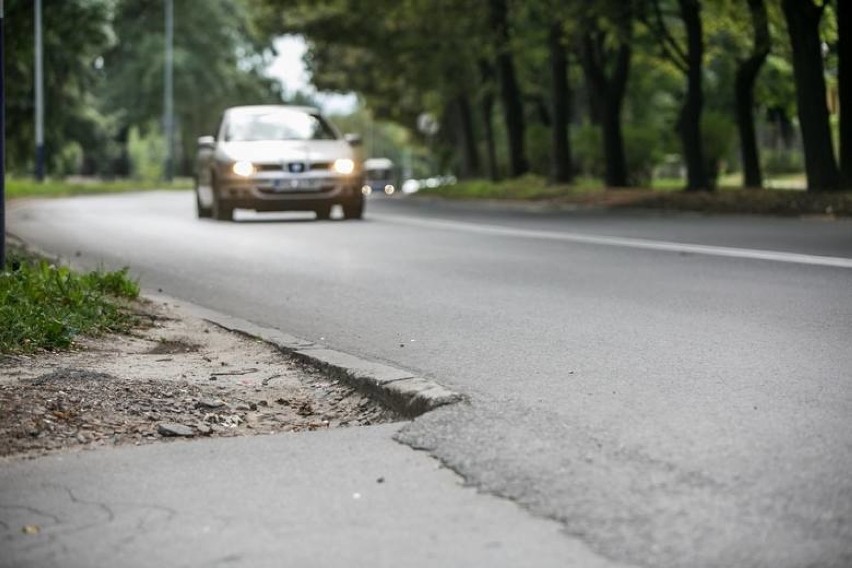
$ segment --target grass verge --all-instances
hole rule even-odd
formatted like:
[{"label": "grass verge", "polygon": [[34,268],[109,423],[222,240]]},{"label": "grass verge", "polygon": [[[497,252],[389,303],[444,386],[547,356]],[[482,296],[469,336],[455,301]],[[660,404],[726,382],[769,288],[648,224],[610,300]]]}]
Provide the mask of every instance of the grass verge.
[{"label": "grass verge", "polygon": [[852,192],[811,193],[802,190],[780,189],[765,189],[759,190],[723,187],[714,192],[692,192],[676,191],[674,186],[649,189],[638,188],[628,189],[604,189],[598,180],[581,178],[571,185],[550,185],[542,176],[527,175],[519,178],[495,182],[484,180],[472,180],[432,189],[421,190],[417,195],[456,199],[475,200],[479,199],[570,204],[582,206],[615,207],[634,207],[667,210],[694,211],[710,213],[732,213],[785,216],[824,215],[835,217],[852,217]]},{"label": "grass verge", "polygon": [[189,189],[193,187],[191,178],[180,178],[169,183],[132,180],[127,179],[108,181],[90,179],[76,180],[58,180],[50,179],[39,183],[32,179],[8,178],[5,181],[5,193],[8,198],[41,197],[64,197],[89,194],[130,192],[143,190],[166,189]]},{"label": "grass verge", "polygon": [[135,323],[134,317],[126,305],[126,301],[139,297],[138,283],[128,277],[127,268],[114,272],[96,271],[80,274],[29,254],[15,247],[10,247],[7,256],[7,266],[0,273],[0,354],[21,353],[69,348],[78,335],[97,335],[107,332],[127,332]]},{"label": "grass verge", "polygon": [[422,195],[432,195],[450,199],[486,199],[536,201],[573,196],[582,196],[600,191],[600,187],[593,180],[579,179],[574,185],[549,184],[545,177],[529,174],[521,177],[494,182],[482,179],[461,181],[455,184],[420,191]]}]

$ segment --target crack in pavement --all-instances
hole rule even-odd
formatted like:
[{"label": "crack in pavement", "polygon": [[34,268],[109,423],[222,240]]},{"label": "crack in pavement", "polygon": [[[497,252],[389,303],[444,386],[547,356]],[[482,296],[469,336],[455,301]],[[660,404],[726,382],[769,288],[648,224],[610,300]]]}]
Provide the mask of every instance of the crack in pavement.
[{"label": "crack in pavement", "polygon": [[[25,505],[18,505],[0,504],[0,510],[6,509],[9,510],[22,510],[28,512],[33,515],[45,517],[51,520],[56,524],[61,524],[61,520],[59,517],[33,507]],[[12,529],[10,525],[0,520],[0,523],[4,524],[7,529]]]}]

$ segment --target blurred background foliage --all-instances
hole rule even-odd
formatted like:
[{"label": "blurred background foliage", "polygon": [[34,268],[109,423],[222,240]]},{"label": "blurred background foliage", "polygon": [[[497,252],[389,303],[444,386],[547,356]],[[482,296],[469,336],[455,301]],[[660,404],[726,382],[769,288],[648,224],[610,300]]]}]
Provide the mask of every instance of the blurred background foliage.
[{"label": "blurred background foliage", "polygon": [[[739,76],[750,57],[758,61],[750,101],[760,176],[806,173],[805,146],[797,97],[797,82],[789,14],[817,9],[822,73],[838,176],[852,167],[844,157],[840,123],[841,13],[831,0],[254,0],[175,0],[174,82],[176,125],[176,165],[179,175],[192,176],[197,136],[213,133],[219,113],[229,105],[286,102],[316,104],[311,93],[289,92],[266,72],[275,55],[273,40],[288,33],[303,37],[307,45],[305,64],[316,90],[358,94],[358,107],[333,119],[343,131],[362,134],[365,156],[388,156],[410,177],[450,174],[463,178],[501,180],[530,174],[559,183],[595,178],[610,186],[650,186],[656,177],[678,179],[690,189],[708,189],[744,169],[742,117],[738,112]],[[165,153],[163,134],[164,17],[162,0],[44,0],[44,49],[48,170],[51,176],[131,177],[151,181],[161,176]],[[6,0],[7,169],[18,177],[34,169],[33,84],[33,0]],[[692,123],[699,129],[700,164],[691,159],[684,133]],[[697,65],[702,100],[697,112],[690,106],[696,83],[687,82]],[[707,177],[701,187],[691,187],[687,170],[701,168]],[[837,185],[811,182],[814,189],[837,189]],[[688,56],[698,45],[702,50],[696,60]]]}]

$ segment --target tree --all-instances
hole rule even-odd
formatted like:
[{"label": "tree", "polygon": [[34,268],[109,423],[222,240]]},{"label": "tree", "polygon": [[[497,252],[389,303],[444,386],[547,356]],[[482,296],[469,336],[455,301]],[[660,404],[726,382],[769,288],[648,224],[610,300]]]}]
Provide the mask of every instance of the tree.
[{"label": "tree", "polygon": [[[491,49],[487,23],[467,17],[469,7],[452,0],[430,3],[377,0],[370,12],[364,11],[355,0],[327,0],[320,2],[301,0],[266,0],[284,15],[277,28],[278,33],[300,33],[308,39],[307,63],[316,87],[325,90],[358,92],[378,118],[395,120],[410,127],[414,132],[418,115],[427,112],[439,117],[442,127],[433,142],[437,154],[448,157],[462,177],[478,176],[481,172],[478,143],[479,135],[473,102],[482,92],[478,61],[490,61]],[[451,146],[455,152],[445,152]]]},{"label": "tree", "polygon": [[445,121],[456,127],[451,130],[451,139],[455,142],[455,146],[460,149],[459,176],[463,178],[479,177],[480,169],[479,154],[476,147],[476,138],[474,133],[473,118],[470,102],[466,94],[460,93],[452,101],[445,114]]},{"label": "tree", "polygon": [[665,0],[650,0],[650,16],[646,15],[645,22],[656,32],[665,55],[687,78],[686,96],[677,121],[677,130],[680,137],[682,150],[687,169],[687,191],[706,190],[711,189],[706,172],[701,131],[701,117],[704,101],[702,88],[704,47],[701,14],[701,4],[699,0],[677,0],[678,14],[684,29],[685,47],[675,37],[672,32],[662,5]]},{"label": "tree", "polygon": [[567,51],[564,44],[564,24],[560,19],[551,24],[549,32],[549,42],[552,94],[552,126],[551,181],[558,183],[570,183],[573,178],[573,169],[568,128],[570,107],[570,90],[568,80],[568,60]]},{"label": "tree", "polygon": [[[203,2],[175,2],[174,89],[180,171],[184,174],[192,173],[196,140],[199,135],[211,133],[222,110],[230,105],[281,102],[281,95],[277,82],[262,75],[265,59],[262,54],[271,46],[271,37],[253,28],[247,6],[242,0],[210,0]],[[113,23],[118,42],[104,55],[105,84],[101,94],[107,109],[120,118],[120,139],[125,143],[131,126],[144,131],[158,131],[163,111],[163,69],[164,21],[161,3],[142,0],[117,0]]]},{"label": "tree", "polygon": [[[97,59],[112,42],[108,1],[69,0],[51,4],[50,9],[44,10],[42,24],[43,34],[45,97],[45,139],[47,147],[48,171],[59,174],[75,167],[76,161],[87,156],[102,167],[109,161],[109,149],[104,146],[112,126],[111,121],[100,110],[92,95],[101,78]],[[22,173],[32,168],[35,148],[34,119],[33,47],[34,43],[34,6],[32,0],[6,0],[5,22],[14,32],[6,35],[5,80],[6,90],[6,160],[11,172]]]},{"label": "tree", "polygon": [[748,4],[754,36],[753,48],[749,57],[740,61],[736,72],[735,89],[737,123],[740,141],[745,187],[761,187],[763,183],[754,125],[754,88],[757,77],[770,51],[771,42],[766,7],[763,0],[748,0]]},{"label": "tree", "polygon": [[497,182],[500,178],[493,121],[496,79],[493,65],[484,58],[479,59],[480,86],[479,103],[486,149],[486,159],[488,178]]},{"label": "tree", "polygon": [[819,26],[827,3],[815,4],[813,0],[782,0],[782,7],[786,21],[791,44],[798,110],[805,155],[805,164],[809,191],[831,191],[840,189],[840,175],[835,158],[829,125],[822,50]]},{"label": "tree", "polygon": [[585,30],[582,34],[581,61],[586,80],[597,99],[596,108],[602,131],[603,151],[605,167],[605,183],[607,187],[623,187],[628,185],[628,171],[622,129],[622,109],[626,90],[632,51],[633,11],[632,1],[620,2],[601,2],[585,7],[587,15],[582,24]]},{"label": "tree", "polygon": [[848,187],[852,187],[852,7],[849,0],[838,0],[835,7],[839,37],[838,47],[839,61],[840,129],[840,166],[844,184]]},{"label": "tree", "polygon": [[[274,24],[275,32],[302,33],[309,41],[308,61],[317,88],[358,92],[378,118],[396,120],[413,128],[419,114],[426,111],[440,118],[442,127],[433,148],[463,176],[483,171],[495,180],[501,171],[514,175],[531,170],[564,182],[571,177],[572,150],[577,151],[587,169],[603,175],[608,186],[621,186],[648,178],[660,153],[679,150],[687,166],[687,190],[713,189],[719,168],[729,155],[736,132],[734,115],[737,110],[747,184],[759,186],[761,177],[755,133],[755,108],[774,108],[776,116],[793,114],[788,45],[784,42],[768,57],[769,34],[783,20],[779,3],[762,0],[578,0],[434,0],[375,0],[368,12],[355,0],[254,0],[282,18]],[[582,119],[585,112],[595,126],[570,135],[571,123]],[[577,70],[586,78],[573,97]]]},{"label": "tree", "polygon": [[491,27],[494,31],[496,50],[496,67],[499,81],[508,138],[511,176],[519,176],[527,172],[529,168],[525,150],[525,122],[520,90],[516,78],[514,63],[510,43],[509,20],[507,0],[488,0],[488,14]]}]

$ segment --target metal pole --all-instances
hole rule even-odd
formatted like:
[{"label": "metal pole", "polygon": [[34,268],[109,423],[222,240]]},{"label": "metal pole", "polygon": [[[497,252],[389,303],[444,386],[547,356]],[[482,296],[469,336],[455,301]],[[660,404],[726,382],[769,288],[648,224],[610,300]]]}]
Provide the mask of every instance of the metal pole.
[{"label": "metal pole", "polygon": [[35,0],[35,100],[36,122],[36,152],[35,179],[40,182],[44,180],[45,172],[44,126],[44,100],[43,65],[42,21],[42,0]]},{"label": "metal pole", "polygon": [[0,273],[5,267],[6,262],[5,247],[5,86],[4,79],[5,69],[3,45],[4,47],[4,0],[0,0]]},{"label": "metal pole", "polygon": [[174,115],[173,106],[173,38],[174,34],[173,25],[173,0],[166,0],[165,5],[165,54],[164,77],[164,130],[166,146],[166,158],[164,174],[164,180],[171,183],[173,176],[173,167],[174,163],[173,148]]}]

